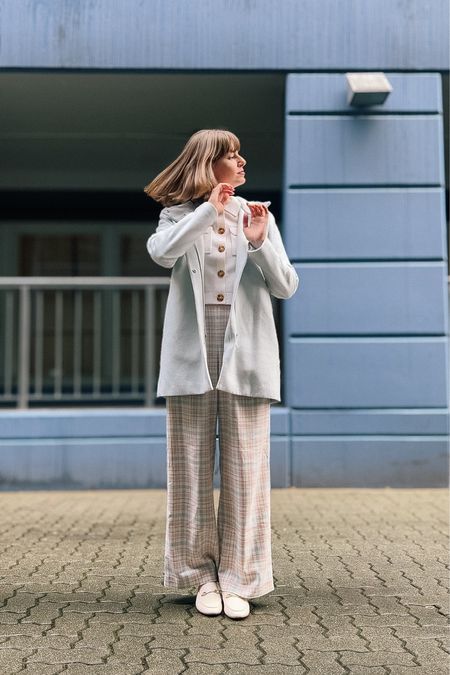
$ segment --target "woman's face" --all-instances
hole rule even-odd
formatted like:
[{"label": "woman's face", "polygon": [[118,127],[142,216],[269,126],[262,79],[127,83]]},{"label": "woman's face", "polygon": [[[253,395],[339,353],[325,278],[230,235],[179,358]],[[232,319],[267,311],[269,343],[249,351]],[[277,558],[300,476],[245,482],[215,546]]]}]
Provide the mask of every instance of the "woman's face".
[{"label": "woman's face", "polygon": [[228,152],[212,164],[213,171],[218,183],[224,182],[229,183],[235,187],[241,185],[246,182],[244,167],[246,163],[245,159],[236,151],[228,151]]}]

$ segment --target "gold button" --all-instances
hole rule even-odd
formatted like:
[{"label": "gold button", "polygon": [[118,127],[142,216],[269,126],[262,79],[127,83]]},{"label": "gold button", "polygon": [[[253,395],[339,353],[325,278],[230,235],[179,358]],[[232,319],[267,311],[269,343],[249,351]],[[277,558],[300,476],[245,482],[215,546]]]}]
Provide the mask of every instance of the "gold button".
[{"label": "gold button", "polygon": [[218,250],[220,251],[218,252],[223,252],[225,250],[225,246],[223,245],[219,245]]},{"label": "gold button", "polygon": [[217,273],[219,277],[223,277],[225,273],[224,270],[219,270]]},{"label": "gold button", "polygon": [[224,300],[224,295],[219,293],[218,295],[217,293],[217,300],[220,301],[220,302]]},{"label": "gold button", "polygon": [[219,227],[218,229],[218,233],[220,234],[224,234],[225,230],[223,227]]}]

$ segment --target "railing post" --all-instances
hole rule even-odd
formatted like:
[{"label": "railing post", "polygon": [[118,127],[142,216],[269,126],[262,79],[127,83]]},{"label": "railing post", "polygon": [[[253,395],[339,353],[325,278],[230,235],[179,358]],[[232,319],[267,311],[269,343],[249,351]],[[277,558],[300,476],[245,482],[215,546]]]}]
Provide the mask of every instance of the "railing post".
[{"label": "railing post", "polygon": [[153,325],[155,314],[155,289],[151,286],[145,287],[145,310],[144,329],[145,351],[145,406],[149,407],[154,404],[155,363],[154,352],[155,354],[155,342]]},{"label": "railing post", "polygon": [[18,408],[27,408],[29,399],[30,365],[30,310],[31,306],[30,299],[30,286],[23,285],[20,289],[19,337],[18,391]]}]

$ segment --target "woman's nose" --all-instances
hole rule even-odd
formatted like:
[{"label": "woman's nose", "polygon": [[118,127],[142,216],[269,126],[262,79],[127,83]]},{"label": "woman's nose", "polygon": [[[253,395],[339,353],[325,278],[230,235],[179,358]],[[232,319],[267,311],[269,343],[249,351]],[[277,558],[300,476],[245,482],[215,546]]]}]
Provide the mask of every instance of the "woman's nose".
[{"label": "woman's nose", "polygon": [[241,166],[245,166],[246,164],[246,160],[242,157],[240,157],[239,162],[239,163]]}]

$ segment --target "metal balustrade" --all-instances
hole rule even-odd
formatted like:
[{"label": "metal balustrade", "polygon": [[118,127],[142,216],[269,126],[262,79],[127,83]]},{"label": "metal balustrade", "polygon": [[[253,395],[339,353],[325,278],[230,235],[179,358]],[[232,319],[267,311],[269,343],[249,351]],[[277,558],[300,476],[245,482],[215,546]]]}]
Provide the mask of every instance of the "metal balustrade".
[{"label": "metal balustrade", "polygon": [[170,279],[165,277],[0,277],[0,405],[25,408],[31,405],[81,404],[142,403],[147,406],[155,405],[156,398],[157,371],[164,313]]},{"label": "metal balustrade", "polygon": [[[156,404],[156,382],[165,306],[170,279],[166,277],[0,277],[0,405],[27,408],[30,404],[47,405],[69,404],[96,405],[122,403],[152,405]],[[448,304],[450,316],[450,275],[448,281]]]}]

